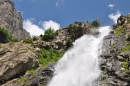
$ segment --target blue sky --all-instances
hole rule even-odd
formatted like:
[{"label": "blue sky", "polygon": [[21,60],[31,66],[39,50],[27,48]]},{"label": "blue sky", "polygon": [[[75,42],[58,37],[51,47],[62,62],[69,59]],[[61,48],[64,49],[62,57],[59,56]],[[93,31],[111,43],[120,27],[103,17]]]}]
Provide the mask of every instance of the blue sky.
[{"label": "blue sky", "polygon": [[34,26],[32,26],[33,29],[35,25],[35,28],[40,29],[45,29],[49,27],[50,26],[57,29],[60,27],[68,26],[70,24],[76,22],[74,21],[79,21],[83,22],[88,21],[90,22],[98,18],[100,19],[102,26],[109,25],[116,23],[116,20],[121,14],[126,15],[130,13],[130,0],[12,0],[15,4],[16,9],[21,12],[22,12],[22,16],[24,19],[24,28],[30,28],[29,23]]}]

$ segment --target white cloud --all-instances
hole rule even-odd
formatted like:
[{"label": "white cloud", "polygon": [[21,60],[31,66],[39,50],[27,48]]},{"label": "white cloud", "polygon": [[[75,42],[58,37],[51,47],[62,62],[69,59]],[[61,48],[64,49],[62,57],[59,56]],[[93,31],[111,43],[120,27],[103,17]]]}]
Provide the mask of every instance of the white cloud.
[{"label": "white cloud", "polygon": [[113,4],[109,4],[108,7],[112,9],[113,8],[116,6]]},{"label": "white cloud", "polygon": [[28,20],[24,20],[23,24],[23,28],[28,32],[29,32],[31,36],[38,36],[42,34],[44,34],[44,30],[46,30],[51,27],[52,28],[55,30],[58,30],[60,28],[60,24],[57,23],[51,20],[47,21],[42,21],[38,23],[42,25],[42,27],[38,26],[40,25],[35,25],[34,23],[35,19],[26,19]]},{"label": "white cloud", "polygon": [[45,29],[45,30],[49,28],[53,28],[54,30],[58,30],[60,28],[60,24],[59,24],[54,21],[50,20],[48,21],[44,21],[39,23],[43,26],[41,27]]},{"label": "white cloud", "polygon": [[64,2],[64,0],[57,0],[55,4],[56,8],[57,7],[61,4],[60,3]]},{"label": "white cloud", "polygon": [[29,32],[31,36],[38,36],[44,33],[44,30],[38,26],[34,24],[33,23],[34,19],[26,19],[28,20],[24,20],[23,24],[23,28],[26,29],[27,32]]},{"label": "white cloud", "polygon": [[121,14],[118,10],[116,13],[112,13],[107,16],[116,24],[117,23],[117,19],[121,16]]}]

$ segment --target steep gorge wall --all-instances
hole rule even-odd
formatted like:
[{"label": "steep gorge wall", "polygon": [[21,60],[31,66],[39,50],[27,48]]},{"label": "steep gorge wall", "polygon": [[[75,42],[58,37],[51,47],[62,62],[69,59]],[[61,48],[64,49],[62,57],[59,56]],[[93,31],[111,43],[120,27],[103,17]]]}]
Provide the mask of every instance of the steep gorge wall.
[{"label": "steep gorge wall", "polygon": [[16,11],[16,9],[14,7],[14,3],[10,0],[0,0],[0,27],[2,27],[6,29],[12,34],[14,38],[21,39],[30,37],[30,35],[24,28],[23,30],[22,24],[23,20],[21,16],[21,13]]}]

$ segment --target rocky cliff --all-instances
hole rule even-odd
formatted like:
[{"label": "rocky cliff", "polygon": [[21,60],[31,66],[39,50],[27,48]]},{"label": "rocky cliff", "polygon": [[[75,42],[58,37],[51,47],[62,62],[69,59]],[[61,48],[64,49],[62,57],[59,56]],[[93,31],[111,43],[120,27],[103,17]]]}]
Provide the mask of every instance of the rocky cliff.
[{"label": "rocky cliff", "polygon": [[14,38],[21,39],[30,37],[30,35],[27,31],[23,29],[22,24],[23,20],[21,16],[21,13],[16,11],[14,7],[14,3],[10,0],[0,0],[0,27],[2,27],[6,29],[12,34]]},{"label": "rocky cliff", "polygon": [[102,72],[101,74],[100,81],[100,86],[130,86],[130,42],[129,38],[130,32],[129,34],[130,27],[129,29],[130,21],[129,23],[130,19],[130,15],[126,15],[128,16],[122,16],[118,18],[117,23],[116,25],[113,25],[113,31],[115,32],[111,32],[111,34],[105,37],[104,40],[102,48],[102,53],[100,57],[99,55],[100,59],[100,63]]}]

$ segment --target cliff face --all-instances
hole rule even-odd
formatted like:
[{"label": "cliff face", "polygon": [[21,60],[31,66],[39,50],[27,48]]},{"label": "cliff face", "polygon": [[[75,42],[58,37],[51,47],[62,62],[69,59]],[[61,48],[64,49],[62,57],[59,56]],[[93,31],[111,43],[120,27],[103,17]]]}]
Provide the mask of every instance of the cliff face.
[{"label": "cliff face", "polygon": [[130,33],[129,34],[130,28],[129,29],[130,22],[130,15],[126,15],[128,16],[122,16],[117,20],[117,24],[113,26],[113,31],[115,32],[113,32],[109,35],[104,38],[104,40],[102,48],[102,55],[100,57],[100,63],[102,72],[101,73],[100,82],[100,86],[130,86],[130,37],[129,39]]},{"label": "cliff face", "polygon": [[14,7],[14,3],[10,0],[0,0],[0,27],[2,27],[6,29],[12,34],[14,38],[21,39],[30,37],[30,35],[27,31],[23,29],[22,24],[23,20],[21,16],[21,13],[16,11]]}]

